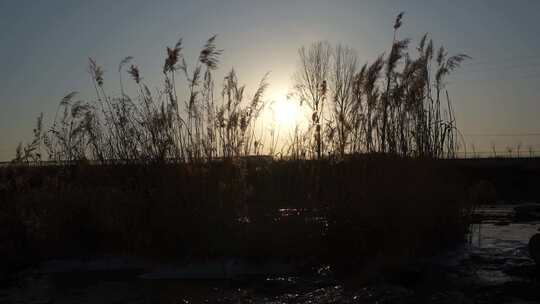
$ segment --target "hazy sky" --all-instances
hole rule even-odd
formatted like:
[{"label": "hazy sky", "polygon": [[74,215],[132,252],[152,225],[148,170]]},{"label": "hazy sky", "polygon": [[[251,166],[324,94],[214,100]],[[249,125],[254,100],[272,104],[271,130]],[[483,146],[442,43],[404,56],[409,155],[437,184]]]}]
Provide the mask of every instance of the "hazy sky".
[{"label": "hazy sky", "polygon": [[393,17],[402,10],[406,13],[400,37],[409,37],[416,43],[423,33],[430,32],[437,44],[443,43],[451,53],[466,53],[475,59],[452,77],[448,86],[455,108],[460,130],[465,134],[468,145],[475,144],[478,150],[489,150],[493,142],[499,151],[521,142],[525,148],[530,145],[540,151],[540,136],[504,137],[469,136],[476,134],[540,133],[540,99],[537,91],[540,81],[540,1],[536,0],[372,1],[351,0],[345,1],[304,0],[300,1],[240,0],[236,1],[124,0],[75,1],[71,0],[0,0],[0,160],[12,159],[17,142],[29,140],[36,116],[44,111],[46,122],[50,122],[60,98],[72,91],[79,91],[84,99],[93,99],[91,83],[86,68],[88,56],[94,57],[106,70],[106,86],[109,91],[118,92],[118,63],[126,56],[134,56],[147,83],[156,85],[160,82],[165,46],[174,44],[179,37],[184,37],[187,60],[193,62],[206,39],[213,34],[218,34],[218,46],[225,50],[217,77],[233,66],[251,93],[261,77],[270,70],[270,95],[274,98],[287,91],[296,66],[298,48],[317,40],[346,44],[356,49],[362,62],[373,61],[377,55],[391,47]]}]

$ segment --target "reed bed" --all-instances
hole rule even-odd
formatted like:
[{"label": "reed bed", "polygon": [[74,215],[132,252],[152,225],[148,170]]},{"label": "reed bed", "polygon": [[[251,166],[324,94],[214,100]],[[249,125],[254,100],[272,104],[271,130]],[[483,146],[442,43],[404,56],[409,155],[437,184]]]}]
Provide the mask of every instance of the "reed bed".
[{"label": "reed bed", "polygon": [[[360,66],[357,52],[343,45],[333,47],[322,41],[299,49],[299,64],[289,96],[309,113],[308,127],[296,126],[295,135],[283,140],[281,149],[275,149],[275,130],[256,131],[257,121],[268,105],[265,95],[268,88],[267,75],[263,77],[253,94],[249,96],[234,69],[227,73],[220,88],[216,88],[214,76],[222,51],[217,47],[216,36],[212,36],[203,47],[195,64],[190,66],[184,57],[182,40],[167,48],[163,66],[163,85],[153,93],[144,81],[143,74],[130,55],[119,63],[120,96],[111,96],[105,88],[106,74],[96,61],[90,57],[88,67],[95,90],[95,99],[90,101],[79,100],[76,91],[66,95],[59,104],[53,123],[46,131],[43,127],[43,115],[39,115],[30,144],[19,146],[14,161],[21,163],[48,159],[60,164],[87,160],[103,164],[118,163],[195,163],[273,153],[288,158],[301,159],[343,158],[347,155],[361,153],[385,153],[403,157],[432,158],[453,157],[458,147],[458,132],[449,94],[445,86],[445,78],[469,56],[462,54],[449,56],[444,47],[436,48],[427,34],[422,37],[414,54],[408,52],[410,39],[397,39],[403,15],[399,14],[395,21],[392,45],[389,53],[379,56],[373,63]],[[126,74],[136,84],[137,92],[128,92],[123,85]]]},{"label": "reed bed", "polygon": [[299,258],[321,262],[361,264],[371,257],[397,257],[406,258],[428,255],[453,246],[464,240],[470,217],[471,206],[465,187],[452,167],[436,160],[403,159],[381,155],[364,155],[338,162],[313,160],[299,161],[274,161],[266,159],[250,159],[237,162],[215,161],[210,163],[149,165],[126,164],[32,167],[22,166],[0,169],[1,183],[7,185],[0,223],[18,231],[3,240],[17,240],[20,252],[25,245],[28,251],[41,257],[99,254],[127,254],[166,258],[233,256],[264,258]]},{"label": "reed bed", "polygon": [[[12,166],[0,169],[1,196],[0,225],[12,235],[2,242],[3,255],[16,259],[22,251],[42,257],[96,253],[123,253],[164,257],[217,256],[300,257],[340,264],[359,265],[370,257],[391,256],[406,257],[430,254],[465,239],[471,207],[465,187],[453,169],[434,159],[454,156],[457,145],[457,130],[449,96],[443,79],[465,59],[465,55],[449,56],[443,47],[436,51],[427,34],[420,40],[415,59],[407,51],[410,41],[397,39],[402,17],[401,13],[396,20],[391,52],[360,68],[355,51],[343,46],[332,47],[322,41],[300,50],[298,70],[291,96],[310,112],[309,127],[295,129],[295,135],[280,150],[280,157],[268,155],[269,135],[256,133],[256,123],[266,105],[267,76],[263,77],[250,98],[233,69],[225,75],[220,89],[216,88],[214,76],[222,51],[217,47],[215,35],[207,41],[193,66],[189,66],[183,54],[183,40],[167,48],[163,66],[164,83],[156,93],[150,90],[133,58],[128,56],[119,64],[121,96],[114,97],[105,89],[106,74],[94,59],[90,59],[88,68],[95,90],[95,100],[82,102],[74,91],[61,100],[52,125],[44,131],[43,116],[39,116],[31,143],[19,146]],[[137,85],[137,93],[128,92],[123,85],[126,75]],[[39,163],[48,158],[50,166],[28,166]],[[181,77],[185,86],[179,87]]]}]

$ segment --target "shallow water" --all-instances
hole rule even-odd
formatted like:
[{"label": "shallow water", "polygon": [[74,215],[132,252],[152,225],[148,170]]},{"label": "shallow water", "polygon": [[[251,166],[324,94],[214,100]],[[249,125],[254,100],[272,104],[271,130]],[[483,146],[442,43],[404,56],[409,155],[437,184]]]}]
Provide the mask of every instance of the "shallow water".
[{"label": "shallow water", "polygon": [[[309,275],[285,275],[295,271],[293,265],[276,262],[263,264],[252,264],[234,259],[186,264],[160,264],[134,258],[118,257],[99,257],[80,259],[49,261],[36,268],[20,272],[11,281],[0,288],[0,303],[326,303],[416,303],[421,302],[444,303],[529,303],[540,302],[540,286],[535,265],[528,256],[527,242],[540,226],[540,222],[510,223],[491,220],[486,223],[473,225],[470,243],[457,250],[443,254],[428,261],[427,266],[412,266],[404,272],[390,278],[378,279],[369,283],[359,277],[336,277],[328,267],[323,266]],[[499,207],[494,209],[498,215],[506,212]],[[202,279],[209,276],[217,279]]]},{"label": "shallow water", "polygon": [[482,224],[473,226],[474,231],[472,241],[470,248],[470,258],[474,260],[481,260],[482,262],[477,263],[477,273],[480,279],[487,282],[500,283],[512,281],[521,279],[521,277],[511,270],[535,265],[529,257],[528,248],[528,241],[538,230],[540,223],[535,222],[529,223],[515,223],[502,226],[495,224]]}]

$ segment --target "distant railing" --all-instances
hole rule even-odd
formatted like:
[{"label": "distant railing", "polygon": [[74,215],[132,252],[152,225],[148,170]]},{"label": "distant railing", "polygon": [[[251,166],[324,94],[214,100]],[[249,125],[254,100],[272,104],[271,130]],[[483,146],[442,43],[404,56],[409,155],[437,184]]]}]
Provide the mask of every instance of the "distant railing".
[{"label": "distant railing", "polygon": [[[0,161],[0,167],[5,167],[10,165],[15,166],[48,166],[71,165],[75,165],[81,163],[81,161],[55,161],[49,160],[47,161],[26,161],[22,162],[4,161]],[[149,162],[142,160],[131,160],[114,159],[110,160],[103,162],[95,160],[84,160],[85,164],[93,165],[106,164],[148,164]],[[271,162],[274,158],[271,156],[267,155],[253,155],[249,156],[244,156],[239,158],[240,160],[249,163]],[[167,162],[170,163],[178,163],[182,161],[175,159],[168,159]],[[223,161],[225,158],[215,158],[211,161]]]},{"label": "distant railing", "polygon": [[[510,155],[506,153],[481,152],[474,153],[470,152],[462,152],[456,153],[456,157],[452,158],[442,158],[445,159],[468,159],[472,160],[477,159],[524,159],[522,160],[531,159],[540,159],[540,150],[538,153],[532,154],[520,154],[519,156],[515,154]],[[54,161],[32,161],[19,163],[7,161],[0,162],[0,168],[10,166],[65,166],[74,165],[80,163],[76,161],[64,161],[60,162]],[[249,156],[241,159],[250,163],[271,162],[274,158],[266,156],[255,157]],[[140,161],[132,161],[110,160],[104,164],[146,164],[146,162]],[[98,161],[85,161],[86,164],[93,165],[103,164]],[[215,159],[212,161],[219,161],[223,159]],[[280,160],[280,158],[276,158],[276,160]],[[171,163],[175,163],[173,160]]]},{"label": "distant railing", "polygon": [[478,152],[474,151],[462,151],[456,152],[456,158],[464,159],[479,158],[536,158],[540,156],[540,150],[525,150],[518,152],[516,151],[500,150],[498,151],[482,151]]}]

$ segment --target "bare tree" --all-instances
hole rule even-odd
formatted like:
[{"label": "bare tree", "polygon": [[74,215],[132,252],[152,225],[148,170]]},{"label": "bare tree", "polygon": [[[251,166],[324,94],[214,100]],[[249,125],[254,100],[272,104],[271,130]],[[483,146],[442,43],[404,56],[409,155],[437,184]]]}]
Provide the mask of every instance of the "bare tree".
[{"label": "bare tree", "polygon": [[343,157],[349,140],[351,126],[354,120],[353,103],[353,92],[357,67],[358,58],[354,50],[345,46],[339,45],[334,49],[333,56],[330,87],[332,95],[332,111],[334,126],[337,137],[337,148],[341,157]]},{"label": "bare tree", "polygon": [[330,59],[331,55],[331,48],[329,44],[325,42],[316,42],[307,48],[303,47],[299,51],[299,64],[298,69],[295,75],[295,90],[301,103],[307,105],[312,112],[311,121],[311,129],[314,130],[314,147],[316,152],[317,158],[321,159],[323,152],[323,145],[321,136],[322,130],[322,118],[324,111],[324,104],[326,99],[327,87],[327,80],[329,72]]}]

